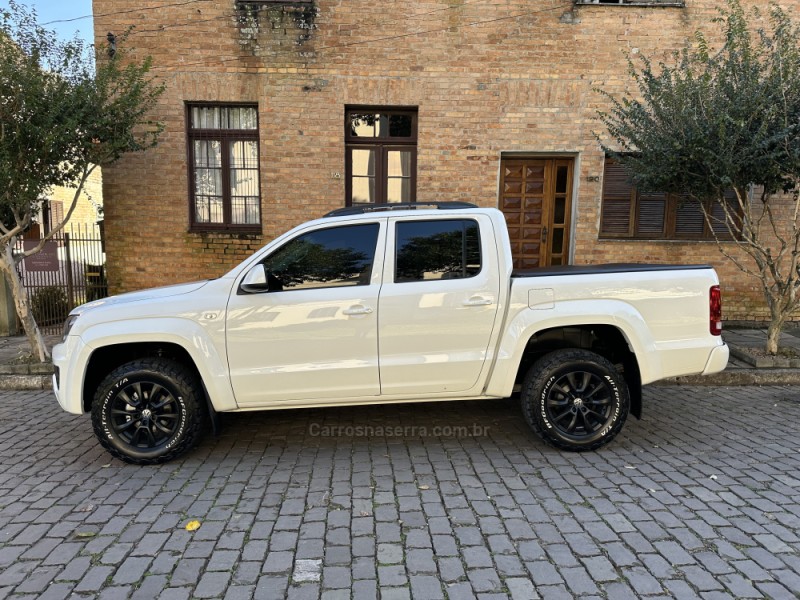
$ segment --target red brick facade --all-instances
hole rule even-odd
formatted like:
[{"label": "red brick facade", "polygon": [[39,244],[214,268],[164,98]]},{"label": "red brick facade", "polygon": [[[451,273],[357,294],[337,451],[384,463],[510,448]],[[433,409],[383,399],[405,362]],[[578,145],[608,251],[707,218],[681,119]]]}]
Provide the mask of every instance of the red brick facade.
[{"label": "red brick facade", "polygon": [[[595,87],[622,93],[628,81],[624,51],[660,58],[684,44],[699,27],[710,31],[717,0],[686,0],[686,7],[575,6],[572,0],[533,2],[526,0],[430,0],[411,2],[348,0],[244,3],[205,0],[166,7],[164,0],[93,0],[97,38],[135,26],[126,44],[140,56],[153,55],[154,73],[168,85],[155,116],[167,126],[157,149],[129,157],[103,172],[109,279],[114,292],[220,275],[264,243],[297,224],[345,204],[344,107],[358,105],[418,108],[417,200],[461,200],[497,207],[501,155],[574,156],[572,263],[629,262],[713,263],[718,269],[724,286],[726,319],[764,319],[766,312],[756,280],[745,277],[721,256],[713,242],[599,241],[598,236],[604,156],[593,132],[602,129],[594,115],[605,103]],[[185,102],[258,102],[262,234],[190,233]],[[766,7],[767,1],[743,2]]]}]

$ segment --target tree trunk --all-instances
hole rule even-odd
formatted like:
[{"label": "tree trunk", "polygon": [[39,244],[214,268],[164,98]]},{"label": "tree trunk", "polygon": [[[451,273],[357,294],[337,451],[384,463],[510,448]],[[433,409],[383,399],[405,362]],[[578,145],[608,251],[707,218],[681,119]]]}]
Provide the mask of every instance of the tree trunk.
[{"label": "tree trunk", "polygon": [[12,252],[13,246],[13,237],[11,242],[6,244],[0,259],[0,268],[9,284],[14,298],[16,310],[22,324],[30,345],[32,354],[43,363],[50,361],[50,354],[37,323],[32,313],[27,294],[23,286],[16,268]]},{"label": "tree trunk", "polygon": [[779,347],[780,336],[783,328],[784,322],[783,320],[779,320],[773,319],[768,326],[766,350],[768,354],[773,355],[777,354]]}]

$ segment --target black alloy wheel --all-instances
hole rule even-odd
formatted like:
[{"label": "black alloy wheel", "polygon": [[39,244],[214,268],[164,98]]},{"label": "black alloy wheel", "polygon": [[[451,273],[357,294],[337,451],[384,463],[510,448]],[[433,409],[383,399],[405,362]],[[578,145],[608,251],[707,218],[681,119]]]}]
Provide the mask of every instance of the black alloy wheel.
[{"label": "black alloy wheel", "polygon": [[95,433],[102,446],[114,456],[132,464],[158,464],[174,459],[196,444],[208,419],[202,385],[193,369],[171,359],[160,357],[148,357],[124,364],[112,371],[98,386],[92,406],[92,420]]},{"label": "black alloy wheel", "polygon": [[629,392],[625,381],[614,365],[605,358],[591,351],[579,349],[565,349],[552,352],[542,357],[533,364],[526,375],[522,388],[521,401],[524,416],[530,427],[547,443],[561,449],[573,451],[593,450],[608,443],[619,433],[628,415],[630,404]]},{"label": "black alloy wheel", "polygon": [[116,392],[111,401],[110,412],[111,426],[116,435],[125,443],[135,448],[151,450],[166,444],[175,434],[179,428],[182,409],[177,399],[168,389],[153,381],[140,381],[129,384]]},{"label": "black alloy wheel", "polygon": [[549,421],[565,436],[578,441],[596,432],[608,424],[612,416],[613,391],[608,382],[595,373],[586,371],[570,371],[556,380],[549,388],[545,400],[545,410]]}]

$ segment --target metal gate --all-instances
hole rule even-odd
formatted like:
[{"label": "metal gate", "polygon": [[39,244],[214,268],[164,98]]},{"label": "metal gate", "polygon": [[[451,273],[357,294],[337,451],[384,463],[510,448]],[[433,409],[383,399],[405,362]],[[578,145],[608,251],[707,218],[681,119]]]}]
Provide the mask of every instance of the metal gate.
[{"label": "metal gate", "polygon": [[[70,309],[78,305],[107,296],[107,282],[105,274],[105,255],[99,226],[78,224],[70,226],[46,242],[42,251],[23,260],[17,269],[27,293],[34,316],[44,335],[59,334]],[[20,253],[39,244],[41,240],[28,237],[17,241],[15,251]]]}]

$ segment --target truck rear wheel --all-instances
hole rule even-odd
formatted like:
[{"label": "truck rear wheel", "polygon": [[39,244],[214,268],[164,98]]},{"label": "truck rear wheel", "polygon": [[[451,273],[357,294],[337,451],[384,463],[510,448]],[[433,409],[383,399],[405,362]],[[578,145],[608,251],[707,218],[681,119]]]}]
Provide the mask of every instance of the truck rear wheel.
[{"label": "truck rear wheel", "polygon": [[562,349],[545,355],[532,365],[526,376],[522,387],[521,402],[523,413],[528,424],[546,443],[561,449],[571,451],[585,451],[597,449],[611,441],[620,431],[627,417],[630,406],[629,392],[625,381],[611,362],[596,353],[580,349]]},{"label": "truck rear wheel", "polygon": [[164,463],[179,456],[197,442],[205,424],[206,416],[201,385],[194,373],[181,364],[165,358],[153,357],[129,362],[113,370],[98,386],[93,402],[91,414],[95,433],[103,447],[114,456],[128,463],[143,465]]}]

